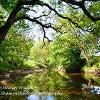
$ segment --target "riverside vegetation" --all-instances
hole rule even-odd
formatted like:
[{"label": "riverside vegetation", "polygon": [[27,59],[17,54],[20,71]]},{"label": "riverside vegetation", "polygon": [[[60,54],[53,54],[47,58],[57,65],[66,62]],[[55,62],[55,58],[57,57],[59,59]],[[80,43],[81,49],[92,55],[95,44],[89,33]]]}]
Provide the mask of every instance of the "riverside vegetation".
[{"label": "riverside vegetation", "polygon": [[[82,6],[78,5],[82,1],[89,1],[87,0],[81,0],[77,4],[77,1],[73,0],[69,1],[65,0],[58,0],[60,1],[64,1],[65,3],[59,3],[55,0],[48,0],[49,3],[38,0],[38,2],[25,0],[0,0],[0,15],[0,86],[23,86],[31,88],[28,92],[38,90],[39,92],[43,91],[50,92],[56,92],[58,91],[64,94],[61,96],[46,96],[48,97],[39,96],[36,98],[52,98],[52,100],[59,100],[64,99],[64,95],[69,100],[76,100],[87,97],[87,100],[93,99],[94,100],[99,100],[97,95],[100,88],[100,77],[99,79],[100,73],[100,22],[99,17],[100,13],[99,8],[100,10],[100,2],[94,0],[95,2],[91,0],[86,4],[87,10]],[[38,10],[43,9],[42,14],[38,15],[35,12],[39,13],[35,7],[38,7]],[[0,95],[0,100],[10,98],[9,96],[4,96],[6,97]],[[37,25],[36,24],[40,25],[39,30],[41,31],[35,31],[31,30],[32,28],[37,29]],[[34,12],[34,16],[30,15],[30,10]],[[23,97],[23,95],[20,100],[25,100],[25,98],[30,96]],[[50,6],[54,5],[55,4],[56,9],[54,9]],[[54,11],[58,16],[51,12]],[[27,20],[31,21],[33,23],[29,23]],[[15,96],[15,100],[17,100],[18,97]],[[22,91],[26,92],[23,89],[19,91]],[[91,87],[93,85],[95,90]],[[47,5],[51,2],[51,5]],[[49,32],[48,28],[51,28]],[[47,9],[47,12],[44,10]],[[55,31],[51,30],[54,29]],[[78,97],[77,99],[76,94]],[[79,8],[76,7],[79,6]],[[97,19],[94,18],[97,17]],[[42,85],[45,84],[45,86]],[[13,96],[10,97],[13,98]],[[49,22],[50,19],[50,24]],[[98,87],[98,92],[97,90]]]}]

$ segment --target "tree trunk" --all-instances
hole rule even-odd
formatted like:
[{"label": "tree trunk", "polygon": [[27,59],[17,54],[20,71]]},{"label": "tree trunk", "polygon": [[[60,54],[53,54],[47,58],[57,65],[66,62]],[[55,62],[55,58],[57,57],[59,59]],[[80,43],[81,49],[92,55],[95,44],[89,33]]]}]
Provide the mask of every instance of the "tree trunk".
[{"label": "tree trunk", "polygon": [[5,38],[12,25],[14,24],[16,17],[19,11],[21,10],[22,6],[20,0],[19,1],[16,6],[12,11],[4,25],[1,27],[0,28],[0,43],[2,43],[2,42]]},{"label": "tree trunk", "polygon": [[5,38],[7,33],[6,31],[7,31],[5,27],[3,26],[4,27],[0,27],[0,45]]},{"label": "tree trunk", "polygon": [[18,2],[15,7],[12,11],[4,25],[5,26],[0,27],[0,43],[2,43],[2,42],[5,38],[12,25],[15,23],[17,16],[18,13],[21,9],[23,5],[36,5],[34,4],[40,0],[18,0]]}]

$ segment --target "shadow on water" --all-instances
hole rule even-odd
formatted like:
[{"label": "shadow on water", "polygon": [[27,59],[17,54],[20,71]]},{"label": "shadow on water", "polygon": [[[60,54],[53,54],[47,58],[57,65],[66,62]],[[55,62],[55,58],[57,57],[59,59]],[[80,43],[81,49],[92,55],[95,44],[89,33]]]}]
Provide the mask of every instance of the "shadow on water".
[{"label": "shadow on water", "polygon": [[93,77],[90,76],[89,78],[87,74],[86,76],[82,73],[67,74],[61,75],[53,71],[47,71],[47,70],[43,72],[37,72],[32,74],[28,74],[27,76],[15,79],[15,81],[13,82],[10,81],[3,83],[3,80],[0,81],[3,84],[0,84],[0,100],[100,100],[100,78],[98,77],[91,78]]}]

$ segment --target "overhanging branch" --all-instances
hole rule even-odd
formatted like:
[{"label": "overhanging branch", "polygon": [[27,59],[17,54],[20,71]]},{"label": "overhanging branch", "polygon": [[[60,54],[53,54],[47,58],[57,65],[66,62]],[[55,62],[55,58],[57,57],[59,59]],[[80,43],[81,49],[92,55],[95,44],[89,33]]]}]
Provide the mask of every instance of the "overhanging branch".
[{"label": "overhanging branch", "polygon": [[55,12],[55,14],[56,14],[63,19],[66,19],[70,22],[76,27],[79,28],[84,31],[89,31],[82,28],[82,27],[77,24],[79,23],[77,23],[70,18],[66,16],[64,16],[59,13],[53,8],[52,7],[45,3],[41,3],[38,5],[43,6],[45,6],[49,8],[50,10]]},{"label": "overhanging branch", "polygon": [[97,21],[100,20],[100,17],[96,17],[91,15],[91,14],[86,8],[84,3],[86,2],[84,1],[95,1],[96,2],[100,0],[79,0],[81,1],[73,0],[59,0],[65,2],[69,4],[79,6],[82,10],[88,17],[89,18],[93,21]]},{"label": "overhanging branch", "polygon": [[59,29],[58,31],[58,28],[53,27],[51,23],[45,24],[44,24],[38,20],[37,20],[36,16],[35,18],[31,18],[27,15],[25,15],[21,17],[17,17],[15,20],[15,22],[25,19],[26,20],[30,20],[28,21],[34,22],[41,26],[43,28],[48,28],[46,29],[51,28],[57,32],[60,32],[61,33]]}]

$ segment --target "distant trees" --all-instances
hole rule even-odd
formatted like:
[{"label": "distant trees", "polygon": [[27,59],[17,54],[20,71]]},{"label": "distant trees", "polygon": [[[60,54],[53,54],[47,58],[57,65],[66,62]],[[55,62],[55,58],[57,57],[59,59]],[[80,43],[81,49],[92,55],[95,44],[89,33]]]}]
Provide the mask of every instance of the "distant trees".
[{"label": "distant trees", "polygon": [[45,45],[46,46],[43,46],[43,42],[41,41],[42,42],[36,41],[38,42],[34,42],[34,44],[32,48],[30,50],[30,54],[28,58],[28,61],[26,61],[27,64],[34,67],[34,68],[38,68],[49,67],[47,66],[48,64],[49,50],[49,46],[47,42]]}]

